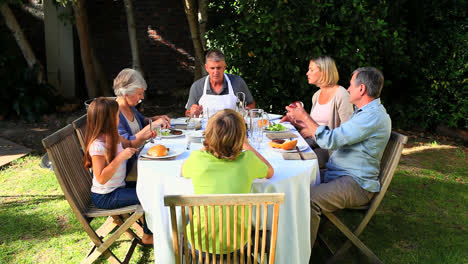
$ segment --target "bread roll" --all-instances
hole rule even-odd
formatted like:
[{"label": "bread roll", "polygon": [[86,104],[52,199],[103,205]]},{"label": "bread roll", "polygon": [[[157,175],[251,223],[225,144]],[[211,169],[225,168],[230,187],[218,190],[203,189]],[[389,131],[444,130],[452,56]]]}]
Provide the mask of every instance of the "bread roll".
[{"label": "bread roll", "polygon": [[166,156],[168,153],[168,148],[167,148],[163,145],[162,145],[159,144],[152,147],[148,150],[148,155],[155,157],[159,157]]}]

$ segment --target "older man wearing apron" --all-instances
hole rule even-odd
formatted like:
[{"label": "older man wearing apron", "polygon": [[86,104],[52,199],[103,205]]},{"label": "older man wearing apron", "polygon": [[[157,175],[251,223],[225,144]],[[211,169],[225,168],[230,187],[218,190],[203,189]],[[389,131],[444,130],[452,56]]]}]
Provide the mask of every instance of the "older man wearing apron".
[{"label": "older man wearing apron", "polygon": [[188,101],[186,105],[186,115],[195,115],[197,116],[203,112],[211,116],[216,112],[223,109],[235,109],[237,97],[236,94],[240,92],[245,93],[245,100],[247,108],[255,108],[255,102],[247,86],[242,78],[238,76],[224,73],[226,65],[223,53],[217,50],[212,50],[207,53],[205,67],[209,75],[194,82],[191,87]]}]

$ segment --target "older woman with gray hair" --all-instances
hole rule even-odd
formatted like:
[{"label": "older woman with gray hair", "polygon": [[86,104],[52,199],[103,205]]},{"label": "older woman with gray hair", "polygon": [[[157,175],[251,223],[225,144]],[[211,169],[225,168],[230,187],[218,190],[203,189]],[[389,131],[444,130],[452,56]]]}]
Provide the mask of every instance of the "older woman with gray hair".
[{"label": "older woman with gray hair", "polygon": [[[121,71],[114,80],[113,86],[114,92],[117,97],[116,101],[118,102],[119,108],[119,120],[118,131],[121,136],[134,143],[134,145],[141,145],[148,137],[151,132],[148,125],[150,120],[154,126],[161,126],[161,128],[170,128],[170,119],[165,115],[151,117],[147,118],[137,111],[135,107],[144,97],[144,92],[147,88],[146,82],[142,76],[138,71],[127,68]],[[128,170],[132,169],[135,157],[129,160]]]},{"label": "older woman with gray hair", "polygon": [[153,125],[159,125],[163,128],[170,127],[170,120],[166,115],[149,117],[148,119],[138,112],[135,107],[144,97],[144,92],[147,88],[147,85],[141,74],[135,70],[126,68],[121,71],[114,80],[113,88],[119,105],[119,134],[123,137],[131,141],[136,139],[139,133],[144,133],[145,127],[146,124],[145,119],[153,121]]}]

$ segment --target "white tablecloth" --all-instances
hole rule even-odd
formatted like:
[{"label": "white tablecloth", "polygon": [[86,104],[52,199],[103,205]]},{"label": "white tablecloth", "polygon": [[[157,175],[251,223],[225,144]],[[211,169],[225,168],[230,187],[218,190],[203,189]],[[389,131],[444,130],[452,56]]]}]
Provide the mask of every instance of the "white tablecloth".
[{"label": "white tablecloth", "polygon": [[[258,179],[254,181],[251,192],[256,193],[286,193],[285,204],[280,206],[278,237],[277,244],[276,263],[308,263],[311,251],[310,244],[310,184],[314,184],[319,181],[319,173],[317,160],[283,160],[282,155],[268,147],[269,139],[265,138],[259,151],[272,165],[275,171],[272,179]],[[193,194],[193,186],[191,180],[181,177],[180,169],[183,162],[189,155],[191,151],[186,151],[173,160],[138,160],[138,170],[137,193],[145,213],[149,228],[154,232],[154,246],[155,262],[165,264],[174,263],[170,215],[169,208],[164,206],[164,195],[177,194]],[[167,145],[176,149],[185,148],[186,144],[185,137],[170,139],[163,139],[160,143]],[[201,148],[201,144],[191,143],[191,150],[197,150]],[[299,145],[306,145],[305,141],[299,136]],[[146,153],[149,146],[145,146],[141,153]]]}]

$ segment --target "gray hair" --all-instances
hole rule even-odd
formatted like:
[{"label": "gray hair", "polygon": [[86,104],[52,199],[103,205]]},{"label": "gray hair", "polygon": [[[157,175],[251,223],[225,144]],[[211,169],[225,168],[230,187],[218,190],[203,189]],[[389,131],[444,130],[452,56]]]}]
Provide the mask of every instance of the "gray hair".
[{"label": "gray hair", "polygon": [[142,77],[141,73],[133,69],[127,68],[121,71],[114,80],[113,85],[114,92],[116,96],[121,97],[134,94],[138,88],[143,88],[145,91],[147,88],[147,84],[143,77]]},{"label": "gray hair", "polygon": [[369,97],[376,98],[380,97],[381,92],[383,87],[384,79],[382,72],[377,69],[373,67],[362,67],[353,71],[352,75],[357,74],[355,80],[357,85],[364,84],[366,87],[366,92]]},{"label": "gray hair", "polygon": [[212,61],[216,62],[221,61],[225,61],[225,57],[223,53],[219,50],[212,50],[208,51],[205,57],[205,62],[209,60]]}]

